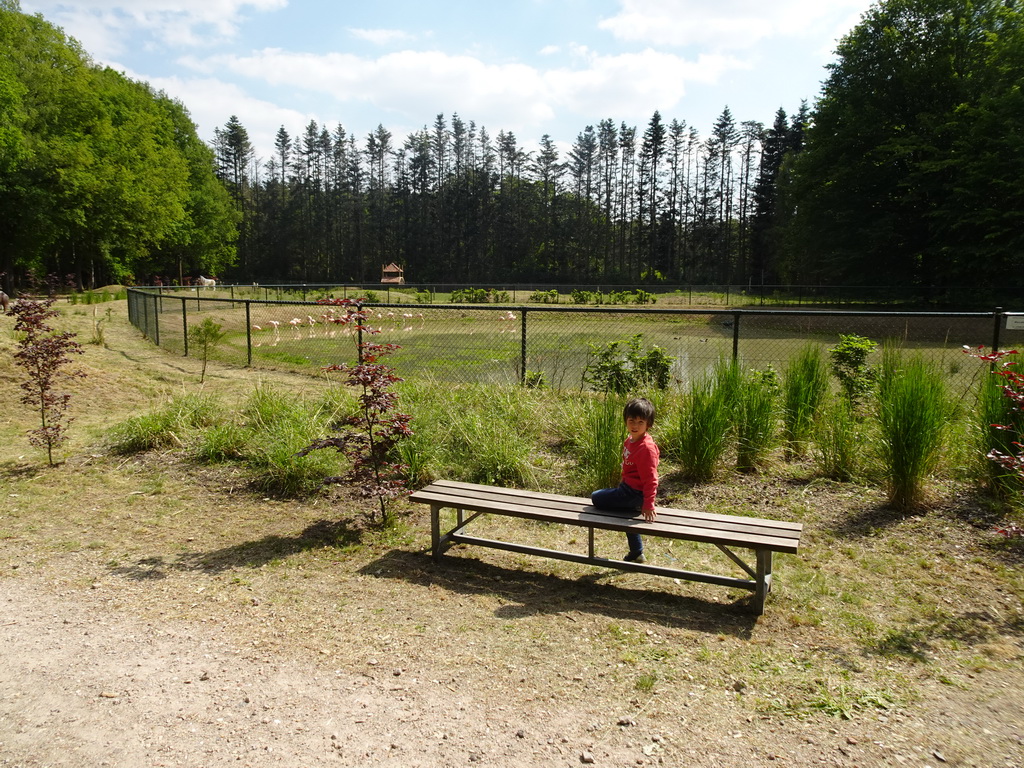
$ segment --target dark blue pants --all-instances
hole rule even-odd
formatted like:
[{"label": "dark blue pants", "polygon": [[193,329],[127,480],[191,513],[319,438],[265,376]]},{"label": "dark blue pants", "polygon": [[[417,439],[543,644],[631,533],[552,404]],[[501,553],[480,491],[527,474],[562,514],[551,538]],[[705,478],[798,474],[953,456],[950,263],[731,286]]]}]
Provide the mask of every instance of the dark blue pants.
[{"label": "dark blue pants", "polygon": [[[606,510],[619,511],[634,516],[640,514],[643,503],[643,492],[633,488],[624,482],[617,487],[598,490],[591,494],[591,501],[595,507]],[[638,555],[643,552],[644,546],[641,534],[628,532],[626,534],[630,555]]]}]

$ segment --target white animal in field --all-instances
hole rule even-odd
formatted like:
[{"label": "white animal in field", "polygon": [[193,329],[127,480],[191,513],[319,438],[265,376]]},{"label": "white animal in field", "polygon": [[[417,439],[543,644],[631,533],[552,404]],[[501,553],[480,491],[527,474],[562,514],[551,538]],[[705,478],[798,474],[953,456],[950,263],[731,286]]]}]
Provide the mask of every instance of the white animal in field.
[{"label": "white animal in field", "polygon": [[311,316],[307,314],[307,321],[309,328],[308,334],[311,339],[315,336],[315,332],[316,320]]},{"label": "white animal in field", "polygon": [[293,328],[295,337],[297,339],[301,339],[301,334],[299,328],[302,324],[302,320],[296,317],[290,320],[289,323]]},{"label": "white animal in field", "polygon": [[4,292],[0,289],[0,304],[4,313],[8,312],[10,308],[10,297]]},{"label": "white animal in field", "polygon": [[201,275],[197,278],[197,284],[202,287],[212,288],[216,286],[216,279],[212,278],[208,278]]},{"label": "white animal in field", "polygon": [[509,311],[499,315],[498,320],[502,323],[502,327],[499,333],[505,333],[506,331],[514,334],[517,330],[513,322],[518,318],[513,312]]},{"label": "white animal in field", "polygon": [[272,327],[274,334],[274,340],[271,346],[275,346],[278,344],[280,337],[280,330],[279,332],[280,321],[272,320],[268,322],[268,325]]}]

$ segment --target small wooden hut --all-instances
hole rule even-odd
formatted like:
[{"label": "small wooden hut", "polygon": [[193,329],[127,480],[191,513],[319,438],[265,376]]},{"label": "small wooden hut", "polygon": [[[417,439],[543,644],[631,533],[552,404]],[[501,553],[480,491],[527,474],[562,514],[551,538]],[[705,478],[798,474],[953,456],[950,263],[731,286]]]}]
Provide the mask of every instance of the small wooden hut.
[{"label": "small wooden hut", "polygon": [[404,269],[393,262],[382,267],[382,273],[381,284],[404,284]]}]

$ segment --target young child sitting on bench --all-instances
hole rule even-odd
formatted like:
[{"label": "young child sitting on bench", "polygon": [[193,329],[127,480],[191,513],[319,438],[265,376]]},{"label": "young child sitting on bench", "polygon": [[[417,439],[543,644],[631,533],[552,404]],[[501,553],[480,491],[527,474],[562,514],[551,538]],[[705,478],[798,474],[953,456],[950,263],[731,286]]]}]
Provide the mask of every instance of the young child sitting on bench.
[{"label": "young child sitting on bench", "polygon": [[[626,403],[623,414],[628,436],[623,443],[621,481],[618,487],[601,489],[591,493],[591,502],[596,508],[627,512],[633,515],[641,513],[646,521],[654,521],[656,517],[655,500],[659,480],[658,471],[660,452],[649,432],[655,421],[655,408],[647,398],[633,398]],[[629,562],[646,563],[641,534],[626,532],[629,552],[623,559]]]}]

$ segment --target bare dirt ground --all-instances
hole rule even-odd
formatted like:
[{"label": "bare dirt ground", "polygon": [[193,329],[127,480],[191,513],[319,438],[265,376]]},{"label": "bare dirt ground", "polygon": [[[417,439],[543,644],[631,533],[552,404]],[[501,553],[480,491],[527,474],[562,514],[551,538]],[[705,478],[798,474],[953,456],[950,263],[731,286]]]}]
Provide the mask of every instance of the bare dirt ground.
[{"label": "bare dirt ground", "polygon": [[[172,453],[120,458],[102,450],[102,429],[196,379],[198,362],[168,357],[123,328],[85,356],[91,374],[77,394],[87,402],[65,465],[47,470],[24,444],[13,368],[0,366],[0,766],[508,766],[932,766],[1024,767],[1024,622],[1020,551],[999,546],[974,499],[959,493],[924,515],[894,519],[871,489],[772,477],[734,478],[698,489],[665,483],[670,503],[801,516],[808,529],[805,554],[780,559],[766,615],[754,619],[736,594],[718,588],[476,550],[457,549],[440,564],[428,558],[425,511],[405,508],[398,531],[385,535],[355,523],[341,499],[277,500],[252,495],[234,467],[199,467]],[[211,366],[207,387],[229,391],[254,373]],[[261,371],[280,386],[309,387],[309,379]]]}]

